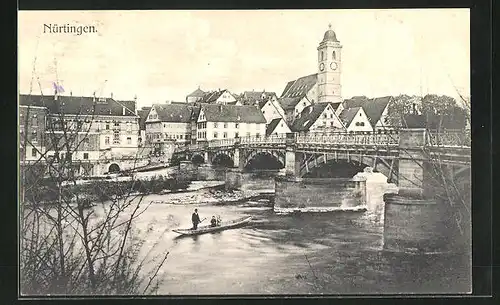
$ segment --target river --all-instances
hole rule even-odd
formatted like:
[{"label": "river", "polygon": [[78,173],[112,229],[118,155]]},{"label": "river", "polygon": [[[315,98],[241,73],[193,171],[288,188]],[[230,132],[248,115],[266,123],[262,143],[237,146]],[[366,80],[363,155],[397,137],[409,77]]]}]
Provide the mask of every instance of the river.
[{"label": "river", "polygon": [[[159,275],[164,279],[157,294],[188,295],[232,294],[335,294],[464,293],[470,291],[470,257],[466,255],[414,255],[399,253],[389,253],[382,251],[383,235],[383,212],[380,208],[385,188],[368,184],[367,189],[369,212],[342,212],[290,215],[276,215],[268,202],[247,200],[237,204],[217,205],[208,203],[196,204],[200,199],[211,196],[207,190],[200,190],[188,193],[145,196],[145,201],[165,202],[153,204],[138,220],[136,226],[147,240],[144,249],[154,248],[151,255],[170,253]],[[200,216],[209,220],[213,214],[228,220],[252,215],[252,223],[246,227],[193,237],[178,237],[171,229],[191,227],[190,217],[194,208],[198,208]],[[192,204],[174,204],[187,201]]]}]

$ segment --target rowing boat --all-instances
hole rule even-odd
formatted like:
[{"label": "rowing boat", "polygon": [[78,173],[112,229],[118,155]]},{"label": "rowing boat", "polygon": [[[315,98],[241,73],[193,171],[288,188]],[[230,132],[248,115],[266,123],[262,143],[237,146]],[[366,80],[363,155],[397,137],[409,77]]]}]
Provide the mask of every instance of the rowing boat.
[{"label": "rowing boat", "polygon": [[244,217],[232,221],[226,222],[222,222],[220,226],[213,227],[209,225],[204,226],[200,226],[195,230],[191,228],[187,229],[177,229],[172,231],[179,234],[183,236],[198,235],[213,232],[225,230],[245,225],[251,221],[251,217]]}]

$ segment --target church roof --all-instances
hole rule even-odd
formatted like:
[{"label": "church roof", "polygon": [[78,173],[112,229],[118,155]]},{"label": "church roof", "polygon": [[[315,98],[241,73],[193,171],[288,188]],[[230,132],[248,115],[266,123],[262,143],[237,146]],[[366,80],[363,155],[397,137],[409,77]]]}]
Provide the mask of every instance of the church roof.
[{"label": "church roof", "polygon": [[292,81],[288,82],[280,98],[298,98],[302,99],[313,87],[317,82],[317,73],[302,77]]}]

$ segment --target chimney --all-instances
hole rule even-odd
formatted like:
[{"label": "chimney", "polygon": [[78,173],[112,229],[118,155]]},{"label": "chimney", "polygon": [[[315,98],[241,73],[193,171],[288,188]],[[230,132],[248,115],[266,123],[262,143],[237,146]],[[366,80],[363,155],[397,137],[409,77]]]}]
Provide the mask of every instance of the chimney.
[{"label": "chimney", "polygon": [[113,93],[111,91],[110,96],[110,98],[113,99]]},{"label": "chimney", "polygon": [[95,99],[96,93],[94,90],[93,95],[93,102],[95,102]]},{"label": "chimney", "polygon": [[309,113],[311,113],[313,109],[312,108],[311,106],[309,109]]},{"label": "chimney", "polygon": [[220,104],[219,107],[219,111],[222,112],[222,104]]},{"label": "chimney", "polygon": [[70,96],[72,96],[72,91],[70,91]]},{"label": "chimney", "polygon": [[134,96],[134,101],[138,100],[137,99],[137,95]]},{"label": "chimney", "polygon": [[122,107],[122,115],[125,116],[126,109],[124,108],[126,107]]},{"label": "chimney", "polygon": [[57,100],[58,99],[58,95],[57,88],[54,92],[54,100]]}]

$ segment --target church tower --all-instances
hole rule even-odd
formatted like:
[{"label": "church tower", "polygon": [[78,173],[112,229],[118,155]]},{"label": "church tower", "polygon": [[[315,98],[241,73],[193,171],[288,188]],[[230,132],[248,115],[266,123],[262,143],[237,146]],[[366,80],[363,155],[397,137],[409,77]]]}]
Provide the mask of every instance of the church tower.
[{"label": "church tower", "polygon": [[342,47],[336,37],[335,33],[331,28],[331,23],[329,26],[329,30],[325,32],[324,37],[317,48],[318,52],[318,100],[317,98],[318,103],[327,102],[337,103],[342,101],[341,94],[341,49]]}]

